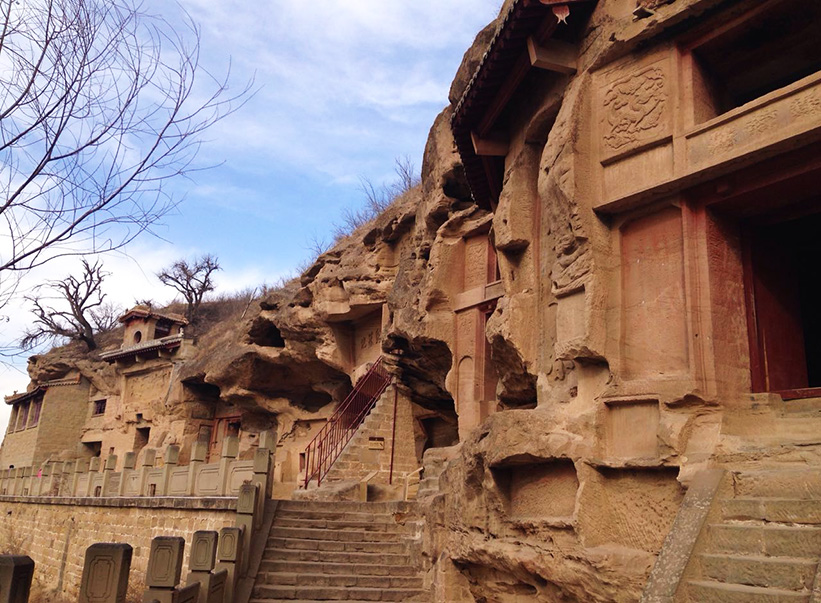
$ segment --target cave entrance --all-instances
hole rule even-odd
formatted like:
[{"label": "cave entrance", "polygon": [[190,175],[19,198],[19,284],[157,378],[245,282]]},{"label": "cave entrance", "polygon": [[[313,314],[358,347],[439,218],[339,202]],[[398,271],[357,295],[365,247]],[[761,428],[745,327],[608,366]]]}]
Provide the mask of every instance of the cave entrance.
[{"label": "cave entrance", "polygon": [[779,392],[785,399],[821,395],[821,313],[816,302],[821,296],[821,282],[816,264],[821,255],[821,212],[796,218],[779,212],[758,220],[744,229],[745,252],[744,257],[746,296],[750,339],[752,388],[754,392]]},{"label": "cave entrance", "polygon": [[230,416],[219,417],[214,420],[214,425],[211,434],[211,440],[209,448],[209,462],[214,461],[220,458],[224,442],[226,438],[231,436],[239,438],[241,431],[241,415],[232,415]]}]

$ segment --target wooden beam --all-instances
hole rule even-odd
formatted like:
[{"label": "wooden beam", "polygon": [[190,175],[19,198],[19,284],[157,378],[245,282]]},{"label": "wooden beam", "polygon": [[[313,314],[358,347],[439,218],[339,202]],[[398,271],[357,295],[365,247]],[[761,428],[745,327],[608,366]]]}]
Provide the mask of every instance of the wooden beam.
[{"label": "wooden beam", "polygon": [[507,155],[509,148],[509,144],[507,140],[488,138],[482,138],[472,131],[471,137],[475,154],[480,157],[484,156],[503,157]]},{"label": "wooden beam", "polygon": [[576,71],[577,59],[577,49],[572,45],[554,40],[547,40],[543,45],[539,45],[533,38],[528,38],[527,43],[528,55],[530,59],[531,66],[541,69],[567,74],[574,74]]}]

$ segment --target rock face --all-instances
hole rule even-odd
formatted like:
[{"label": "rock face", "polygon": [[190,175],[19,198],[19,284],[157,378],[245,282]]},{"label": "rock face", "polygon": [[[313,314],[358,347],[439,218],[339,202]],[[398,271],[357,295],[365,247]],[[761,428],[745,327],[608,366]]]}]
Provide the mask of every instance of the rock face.
[{"label": "rock face", "polygon": [[[152,359],[145,369],[166,384],[163,395],[129,394],[126,370],[65,348],[37,358],[29,366],[34,386],[78,370],[91,384],[92,397],[107,397],[134,414],[141,400],[151,415],[115,414],[107,420],[100,447],[124,453],[142,425],[150,423],[149,448],[177,441],[185,453],[195,439],[209,439],[213,450],[225,435],[238,430],[243,454],[251,454],[258,432],[277,429],[276,495],[288,497],[304,473],[302,452],[363,373],[381,354],[408,408],[403,450],[439,481],[423,477],[429,586],[437,602],[637,601],[693,476],[705,467],[751,468],[820,463],[816,401],[783,402],[817,395],[821,374],[814,369],[821,347],[819,332],[799,309],[806,300],[796,291],[815,291],[814,277],[799,268],[817,254],[818,201],[803,193],[817,175],[819,67],[801,49],[821,30],[821,10],[789,0],[751,12],[741,3],[716,0],[606,0],[559,4],[509,0],[467,52],[451,88],[450,101],[430,130],[419,186],[397,198],[388,210],[325,252],[295,281],[231,311],[174,355]],[[741,40],[766,50],[776,66],[746,57]],[[763,25],[777,15],[791,24],[775,33]]]}]

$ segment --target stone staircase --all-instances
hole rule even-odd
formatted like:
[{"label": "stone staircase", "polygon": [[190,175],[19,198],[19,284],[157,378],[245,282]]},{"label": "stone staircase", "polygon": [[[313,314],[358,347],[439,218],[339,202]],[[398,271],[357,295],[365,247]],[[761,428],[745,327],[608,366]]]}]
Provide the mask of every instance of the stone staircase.
[{"label": "stone staircase", "polygon": [[676,597],[676,603],[807,603],[821,601],[821,597],[813,599],[813,588],[821,588],[817,574],[821,557],[821,469],[784,468],[733,472],[729,476],[729,483],[722,488],[713,505],[687,570],[686,583],[681,585]]},{"label": "stone staircase", "polygon": [[440,477],[449,461],[458,453],[459,446],[451,446],[449,447],[431,448],[425,451],[423,458],[423,465],[424,469],[421,480],[418,487],[416,498],[421,499],[438,494],[440,490],[439,481]]},{"label": "stone staircase", "polygon": [[430,601],[430,595],[424,590],[420,564],[421,522],[414,517],[414,503],[397,502],[363,503],[347,502],[280,501],[252,593],[251,603],[339,601],[356,602]]},{"label": "stone staircase", "polygon": [[[394,400],[394,389],[390,386],[376,403],[329,471],[323,482],[335,482],[353,480],[360,480],[373,471],[377,472],[370,482],[377,484],[387,484],[389,480],[391,461],[391,447],[393,442]],[[409,400],[401,396],[397,400],[395,446],[393,462],[393,477],[395,483],[400,483],[404,476],[417,470],[418,466],[415,450],[412,413]]]}]

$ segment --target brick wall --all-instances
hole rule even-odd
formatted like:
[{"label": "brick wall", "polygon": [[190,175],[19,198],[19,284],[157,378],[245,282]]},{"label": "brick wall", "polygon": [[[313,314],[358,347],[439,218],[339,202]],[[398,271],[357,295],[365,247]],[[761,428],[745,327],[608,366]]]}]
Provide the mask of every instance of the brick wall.
[{"label": "brick wall", "polygon": [[[142,589],[151,540],[155,535],[182,536],[188,545],[195,530],[218,530],[222,527],[235,525],[236,499],[189,499],[167,498],[139,499],[28,499],[24,501],[11,497],[0,497],[0,553],[9,552],[27,554],[35,560],[35,580],[44,586],[62,593],[66,600],[77,600],[85,550],[92,544],[99,542],[125,542],[135,547],[132,561],[131,584],[133,589]],[[187,575],[189,550],[186,546],[183,581]]]}]

